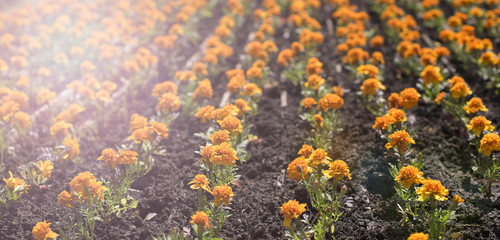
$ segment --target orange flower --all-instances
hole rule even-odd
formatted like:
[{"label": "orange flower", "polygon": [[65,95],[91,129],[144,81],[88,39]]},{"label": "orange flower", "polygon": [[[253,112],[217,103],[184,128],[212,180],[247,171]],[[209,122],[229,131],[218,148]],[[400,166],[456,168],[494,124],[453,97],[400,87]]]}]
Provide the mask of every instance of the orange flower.
[{"label": "orange flower", "polygon": [[148,119],[136,113],[135,113],[131,116],[129,126],[130,124],[130,130],[133,131],[146,127],[148,124]]},{"label": "orange flower", "polygon": [[401,103],[401,99],[398,93],[391,93],[387,100],[387,104],[389,108],[398,108],[402,107]]},{"label": "orange flower", "polygon": [[419,184],[423,182],[424,181],[423,177],[422,179],[423,173],[413,166],[409,165],[400,169],[398,175],[394,180],[398,182],[404,186],[404,188],[409,189],[410,186],[414,184]]},{"label": "orange flower", "polygon": [[461,98],[472,94],[472,92],[468,86],[465,82],[461,82],[453,85],[454,86],[450,88],[450,92],[452,93],[452,97],[455,98]]},{"label": "orange flower", "polygon": [[321,74],[323,71],[322,66],[323,68],[323,63],[316,58],[314,57],[309,59],[307,64],[306,69],[307,76],[316,75]]},{"label": "orange flower", "polygon": [[395,122],[403,122],[407,121],[406,115],[404,111],[400,109],[394,108],[390,108],[387,114],[387,115],[392,116],[390,117],[394,118]]},{"label": "orange flower", "polygon": [[194,179],[190,182],[187,184],[193,189],[203,189],[209,192],[211,192],[209,184],[209,181],[206,176],[201,174],[197,174]]},{"label": "orange flower", "polygon": [[372,128],[377,129],[387,130],[389,126],[396,122],[396,121],[392,116],[388,115],[384,115],[380,117],[376,117],[376,119],[374,125],[373,124]]},{"label": "orange flower", "polygon": [[441,68],[430,65],[429,65],[424,68],[424,70],[420,73],[420,77],[425,80],[424,81],[423,84],[426,85],[429,83],[437,84],[441,82],[443,79],[443,77],[440,72],[440,69]]},{"label": "orange flower", "polygon": [[16,177],[15,179],[10,171],[9,172],[10,177],[7,179],[3,178],[3,180],[6,184],[6,187],[12,191],[13,191],[17,188],[24,189],[22,188],[26,189],[30,186],[26,185],[26,184],[24,180]]},{"label": "orange flower", "polygon": [[423,181],[423,186],[416,189],[416,193],[420,195],[418,199],[418,201],[424,201],[428,198],[430,197],[431,201],[434,200],[443,201],[448,199],[445,196],[449,194],[449,190],[444,187],[439,180],[434,180],[428,179]]},{"label": "orange flower", "polygon": [[482,111],[487,112],[488,110],[483,104],[481,99],[477,97],[472,97],[463,108],[466,112],[466,113],[471,114],[477,113],[478,111]]},{"label": "orange flower", "polygon": [[224,117],[224,119],[218,122],[222,129],[227,130],[231,135],[236,136],[242,131],[242,128],[241,121],[237,118],[231,115],[227,115],[229,116]]},{"label": "orange flower", "polygon": [[306,87],[314,90],[318,90],[320,86],[321,87],[324,83],[325,81],[321,76],[314,74],[309,76],[307,82],[303,85]]},{"label": "orange flower", "polygon": [[36,165],[37,165],[38,169],[40,172],[43,178],[50,178],[52,170],[53,170],[53,166],[51,162],[47,160],[45,161],[39,160]]},{"label": "orange flower", "polygon": [[168,137],[168,131],[169,131],[165,124],[160,122],[155,121],[151,121],[153,122],[150,122],[150,126],[153,132],[157,135],[164,139]]},{"label": "orange flower", "polygon": [[210,105],[207,105],[207,106],[199,108],[195,115],[195,117],[199,118],[201,122],[201,123],[205,123],[208,119],[209,120],[213,119],[213,114],[215,110],[215,107]]},{"label": "orange flower", "polygon": [[319,148],[315,150],[311,153],[311,155],[306,159],[309,161],[309,165],[312,167],[315,167],[319,165],[329,165],[331,159],[323,149]]},{"label": "orange flower", "polygon": [[152,96],[157,97],[158,97],[166,93],[171,93],[175,95],[177,95],[177,93],[178,89],[176,84],[174,82],[170,81],[166,81],[162,83],[160,83],[155,85],[152,92]]},{"label": "orange flower", "polygon": [[400,104],[407,109],[409,109],[416,105],[417,104],[419,99],[421,96],[417,91],[416,89],[412,88],[407,88],[400,92],[399,97],[400,95]]},{"label": "orange flower", "polygon": [[107,148],[102,151],[101,156],[96,159],[100,161],[105,161],[107,166],[112,169],[116,168],[116,166],[118,163],[117,158],[117,154],[113,149]]},{"label": "orange flower", "polygon": [[492,131],[496,128],[492,125],[491,126],[491,121],[487,120],[484,116],[477,116],[470,120],[469,124],[466,125],[466,126],[469,131],[472,130],[474,134],[478,136],[482,134],[485,131]]},{"label": "orange flower", "polygon": [[364,81],[361,87],[363,97],[364,96],[368,95],[373,96],[375,96],[377,90],[384,90],[386,89],[384,85],[377,79],[373,78],[369,78]]},{"label": "orange flower", "polygon": [[255,83],[248,83],[243,86],[243,90],[240,94],[243,96],[251,96],[258,95],[262,94],[262,89],[258,87]]},{"label": "orange flower", "polygon": [[31,126],[31,120],[30,115],[24,112],[19,111],[14,114],[13,122],[20,128],[22,129],[26,129]]},{"label": "orange flower", "polygon": [[37,105],[43,105],[44,103],[48,103],[52,101],[56,96],[56,93],[47,89],[43,89],[39,91],[37,97]]},{"label": "orange flower", "polygon": [[335,94],[330,93],[326,93],[322,99],[321,98],[317,107],[318,110],[326,111],[331,110],[337,110],[342,106],[344,102],[342,98]]},{"label": "orange flower", "polygon": [[191,215],[192,220],[189,222],[192,224],[197,225],[198,229],[198,231],[202,232],[206,230],[204,229],[210,229],[211,227],[210,222],[211,224],[211,222],[208,217],[208,216],[205,212],[201,211],[197,211],[192,217]]},{"label": "orange flower", "polygon": [[78,140],[75,136],[75,138],[70,138],[72,137],[68,134],[67,134],[63,141],[63,144],[66,148],[66,150],[62,156],[62,159],[65,160],[72,160],[76,158],[79,154],[80,152]]},{"label": "orange flower", "polygon": [[243,99],[240,98],[235,101],[235,103],[236,107],[241,111],[238,114],[238,116],[240,116],[244,113],[247,113],[253,109],[250,107],[248,102]]},{"label": "orange flower", "polygon": [[308,174],[312,172],[312,168],[308,166],[308,162],[304,156],[300,156],[294,160],[289,164],[287,168],[288,176],[290,180],[296,180],[298,181],[303,180],[302,174],[304,176],[304,180],[308,178]]},{"label": "orange flower", "polygon": [[428,234],[425,234],[421,232],[419,233],[414,233],[409,236],[407,240],[428,240],[429,236]]},{"label": "orange flower", "polygon": [[339,96],[339,97],[343,97],[344,95],[344,90],[340,84],[336,86],[333,86],[332,89],[333,93]]},{"label": "orange flower", "polygon": [[90,198],[99,198],[101,202],[103,199],[103,193],[108,190],[105,186],[102,186],[102,181],[96,181],[96,177],[92,173],[88,172],[82,172],[73,178],[69,184],[72,188],[72,192],[76,192],[86,201],[90,201]]},{"label": "orange flower", "polygon": [[159,98],[159,102],[156,108],[162,112],[164,112],[168,111],[173,112],[177,111],[180,107],[181,106],[181,102],[179,97],[171,93],[165,93]]},{"label": "orange flower", "polygon": [[329,167],[328,170],[323,170],[323,173],[325,177],[330,178],[334,178],[336,182],[346,177],[350,180],[351,180],[351,176],[349,168],[347,164],[342,160],[335,160],[333,163],[329,163]]},{"label": "orange flower", "polygon": [[54,239],[58,237],[59,235],[51,230],[50,227],[51,223],[48,223],[45,221],[41,222],[38,222],[33,228],[32,233],[35,239],[38,240]]},{"label": "orange flower", "polygon": [[255,78],[259,79],[263,77],[263,73],[262,68],[256,67],[250,67],[246,72],[246,76],[249,78]]},{"label": "orange flower", "polygon": [[398,147],[400,155],[401,154],[403,154],[407,149],[407,145],[410,144],[415,144],[415,142],[411,137],[405,130],[401,130],[394,133],[389,136],[390,142],[385,145],[386,149],[395,148],[393,147]]},{"label": "orange flower", "polygon": [[435,103],[440,104],[445,96],[447,94],[444,92],[440,92],[436,97],[434,100]]},{"label": "orange flower", "polygon": [[[213,164],[219,164],[227,166],[234,165],[238,159],[236,150],[232,148],[231,143],[227,142],[223,142],[223,143],[214,146],[207,150],[212,150],[213,152],[210,157],[209,161]],[[204,158],[204,154],[208,154],[211,152],[204,152],[202,151],[202,155]],[[205,148],[203,150],[205,150],[206,146]]]},{"label": "orange flower", "polygon": [[304,144],[300,150],[299,150],[298,154],[305,157],[305,158],[309,158],[309,157],[312,153],[314,150],[311,145]]},{"label": "orange flower", "polygon": [[78,197],[69,193],[65,190],[58,195],[58,201],[61,206],[68,208],[73,208],[74,206],[74,202],[78,200]]},{"label": "orange flower", "polygon": [[195,90],[193,94],[193,98],[196,100],[198,100],[202,98],[206,98],[207,99],[212,98],[213,94],[213,91],[211,83],[209,79],[207,78],[203,80],[198,82],[198,86],[196,90]]},{"label": "orange flower", "polygon": [[227,206],[228,206],[230,202],[230,198],[233,196],[234,196],[232,189],[232,188],[226,185],[222,185],[220,186],[216,186],[212,192],[212,194],[214,197],[214,204],[215,206],[219,206],[222,201],[226,207]]},{"label": "orange flower", "polygon": [[480,153],[486,156],[490,156],[493,151],[500,151],[500,137],[495,133],[489,133],[484,135],[480,142],[480,144],[479,153]]},{"label": "orange flower", "polygon": [[367,65],[361,65],[358,67],[357,68],[357,74],[361,75],[361,74],[368,77],[372,78],[376,78],[379,73],[379,69],[375,66],[370,64],[365,64]]},{"label": "orange flower", "polygon": [[212,134],[209,138],[212,141],[213,145],[218,145],[224,142],[226,142],[230,140],[230,136],[228,131],[226,130],[220,130]]},{"label": "orange flower", "polygon": [[307,210],[305,208],[307,204],[299,204],[299,202],[295,200],[291,200],[286,203],[284,203],[281,207],[281,213],[283,214],[284,220],[284,226],[289,227],[290,227],[291,221],[292,219],[296,219],[297,218]]}]

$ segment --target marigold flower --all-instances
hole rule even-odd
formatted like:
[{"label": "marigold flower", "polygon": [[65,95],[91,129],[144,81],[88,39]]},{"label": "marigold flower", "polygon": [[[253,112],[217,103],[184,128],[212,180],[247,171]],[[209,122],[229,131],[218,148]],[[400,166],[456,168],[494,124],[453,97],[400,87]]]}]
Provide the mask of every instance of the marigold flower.
[{"label": "marigold flower", "polygon": [[299,202],[295,200],[291,200],[286,203],[284,203],[281,207],[281,213],[283,214],[284,220],[284,226],[289,227],[292,219],[296,219],[297,218],[307,210],[305,208],[307,204],[299,204]]},{"label": "marigold flower", "polygon": [[63,160],[72,160],[76,158],[79,154],[80,152],[78,140],[75,136],[75,138],[70,138],[72,137],[68,134],[66,134],[66,136],[63,141],[63,144],[66,148],[67,149],[62,157]]},{"label": "marigold flower", "polygon": [[344,95],[344,90],[340,84],[336,86],[334,86],[333,85],[332,90],[334,93],[335,94],[341,97],[345,96]]},{"label": "marigold flower", "polygon": [[423,182],[425,178],[422,178],[423,174],[423,173],[413,166],[409,165],[400,169],[398,175],[394,180],[398,182],[404,186],[404,188],[409,189],[410,186],[414,184],[419,184]]},{"label": "marigold flower", "polygon": [[323,72],[323,63],[316,58],[314,57],[309,59],[307,64],[306,69],[307,76],[316,75],[317,75]]},{"label": "marigold flower", "polygon": [[36,165],[40,171],[43,178],[50,178],[52,170],[53,170],[53,166],[51,162],[47,160],[45,161],[39,160]]},{"label": "marigold flower", "polygon": [[289,164],[287,168],[288,176],[290,180],[295,180],[299,181],[308,178],[308,174],[312,172],[312,168],[308,166],[308,162],[304,156],[300,156],[294,160]]},{"label": "marigold flower", "polygon": [[206,176],[201,174],[197,174],[193,180],[188,183],[192,189],[203,189],[209,192],[211,192],[209,184],[209,181]]},{"label": "marigold flower", "polygon": [[29,96],[25,93],[18,91],[12,91],[10,97],[11,100],[17,103],[18,103],[20,108],[25,108],[28,106],[29,100]]},{"label": "marigold flower", "polygon": [[309,164],[311,167],[315,167],[319,165],[327,165],[329,164],[331,159],[323,149],[319,148],[315,150],[314,150],[308,158]]},{"label": "marigold flower", "polygon": [[402,107],[401,103],[401,99],[398,93],[391,93],[387,100],[387,104],[389,108],[398,108]]},{"label": "marigold flower", "polygon": [[419,233],[414,233],[409,236],[407,240],[428,240],[429,236],[428,234],[425,234],[421,232]]},{"label": "marigold flower", "polygon": [[219,206],[222,201],[226,207],[227,206],[228,206],[230,202],[230,198],[233,196],[234,196],[232,189],[232,188],[226,185],[222,185],[220,186],[216,186],[212,192],[212,194],[214,197],[214,204],[215,206]]},{"label": "marigold flower", "polygon": [[329,93],[328,93],[323,96],[323,97],[319,102],[317,108],[319,110],[325,111],[330,110],[337,110],[342,106],[344,102],[342,98],[335,94]]},{"label": "marigold flower", "polygon": [[314,98],[310,97],[306,97],[302,102],[302,106],[305,108],[312,108],[312,106],[317,104],[317,102]]},{"label": "marigold flower", "polygon": [[226,130],[220,130],[212,134],[209,138],[212,141],[213,145],[218,145],[224,142],[226,142],[230,140],[230,136],[228,131]]},{"label": "marigold flower", "polygon": [[466,112],[466,113],[471,114],[477,113],[479,111],[487,112],[488,110],[483,104],[481,99],[477,97],[472,97],[463,108]]},{"label": "marigold flower", "polygon": [[157,97],[159,97],[166,93],[171,93],[175,95],[177,95],[177,93],[178,89],[176,84],[174,82],[170,81],[166,81],[162,83],[160,83],[155,85],[152,91],[152,96]]},{"label": "marigold flower", "polygon": [[407,109],[409,109],[416,105],[417,104],[419,99],[421,96],[417,91],[416,89],[412,88],[407,88],[400,92],[399,97],[400,95],[400,104]]},{"label": "marigold flower", "polygon": [[14,178],[11,172],[9,170],[9,175],[11,176],[7,179],[3,178],[3,180],[6,184],[6,187],[13,191],[17,188],[21,188],[27,189],[28,187],[23,179],[18,178]]},{"label": "marigold flower", "polygon": [[449,194],[449,190],[445,188],[439,180],[434,180],[428,179],[423,181],[423,186],[416,189],[416,193],[420,195],[418,199],[418,201],[424,201],[428,198],[430,197],[432,201],[434,198],[435,200],[442,201],[447,200],[445,196]]},{"label": "marigold flower", "polygon": [[249,78],[255,78],[259,79],[263,77],[263,73],[262,68],[256,67],[252,67],[247,70],[246,75]]},{"label": "marigold flower", "polygon": [[12,116],[18,111],[19,111],[19,104],[13,101],[8,101],[3,103],[2,103],[0,107],[0,119],[6,122],[9,121]]},{"label": "marigold flower", "polygon": [[305,157],[305,158],[309,158],[309,157],[312,153],[314,150],[312,146],[306,144],[305,143],[299,151],[298,154]]},{"label": "marigold flower", "polygon": [[423,84],[426,85],[429,83],[437,84],[443,80],[443,77],[440,72],[440,69],[441,68],[430,65],[429,65],[424,68],[424,70],[420,73],[420,77],[425,80],[424,81]]},{"label": "marigold flower", "polygon": [[209,154],[208,150],[211,150],[213,151],[209,159],[212,164],[219,164],[227,166],[234,165],[238,159],[236,150],[232,148],[231,143],[227,142],[223,142],[223,143],[214,146],[210,149],[208,149],[205,153],[202,150],[202,155],[204,158],[203,154],[208,154]]},{"label": "marigold flower", "polygon": [[48,223],[45,221],[41,222],[38,222],[33,228],[32,233],[35,239],[38,240],[54,239],[58,237],[59,235],[51,230],[50,227],[51,223],[50,222]]},{"label": "marigold flower", "polygon": [[154,133],[164,139],[168,137],[168,131],[169,131],[165,124],[161,122],[153,121],[151,123],[150,121],[150,126]]},{"label": "marigold flower", "polygon": [[78,200],[77,196],[71,194],[65,190],[58,195],[58,201],[61,206],[68,208],[73,208],[74,204],[73,203]]},{"label": "marigold flower", "polygon": [[481,153],[486,156],[490,156],[493,151],[500,151],[500,137],[495,133],[488,133],[490,134],[485,134],[481,140],[480,143],[479,153]]},{"label": "marigold flower", "polygon": [[468,86],[465,82],[460,82],[462,83],[457,83],[453,85],[454,86],[450,88],[450,92],[452,93],[452,97],[455,98],[459,98],[467,96],[472,94],[472,92]]},{"label": "marigold flower", "polygon": [[209,120],[213,119],[213,114],[215,110],[215,107],[210,105],[209,105],[199,108],[195,115],[195,117],[199,118],[201,123],[205,123],[208,119]]},{"label": "marigold flower", "polygon": [[240,113],[240,109],[236,106],[232,104],[227,104],[222,108],[216,109],[213,114],[215,120],[220,121],[224,119],[226,117],[231,115],[232,116],[236,116]]},{"label": "marigold flower", "polygon": [[78,104],[71,104],[69,107],[56,116],[55,120],[56,122],[59,121],[63,120],[67,122],[73,122],[76,115],[84,111],[85,109],[84,107]]},{"label": "marigold flower", "polygon": [[394,133],[389,136],[390,142],[385,145],[386,149],[388,149],[393,148],[397,146],[400,154],[404,154],[402,153],[407,150],[407,145],[410,144],[415,144],[415,142],[411,137],[405,130],[401,130]]},{"label": "marigold flower", "polygon": [[236,136],[242,131],[242,128],[241,121],[237,118],[231,115],[229,115],[225,117],[224,118],[222,121],[218,121],[218,122],[222,129],[227,130],[231,135]]},{"label": "marigold flower", "polygon": [[52,101],[56,96],[56,92],[51,91],[48,89],[43,89],[39,91],[37,95],[37,105],[43,105],[44,103],[48,103]]},{"label": "marigold flower", "polygon": [[446,94],[445,92],[440,92],[436,97],[434,100],[435,103],[440,104],[444,98]]},{"label": "marigold flower", "polygon": [[375,66],[370,64],[365,64],[367,65],[361,65],[358,67],[357,68],[357,74],[361,74],[368,77],[372,78],[376,78],[379,73],[379,69]]},{"label": "marigold flower", "polygon": [[201,232],[205,231],[205,229],[210,229],[211,227],[210,222],[211,224],[211,222],[208,217],[208,216],[205,212],[201,211],[198,211],[190,218],[193,219],[189,222],[192,224],[197,225],[198,231],[202,231]]},{"label": "marigold flower", "polygon": [[164,112],[168,111],[173,112],[177,111],[180,107],[181,106],[181,102],[179,97],[171,93],[165,93],[159,98],[159,102],[156,108],[162,112]]},{"label": "marigold flower", "polygon": [[117,154],[114,149],[109,148],[102,150],[101,156],[96,159],[99,161],[105,161],[107,166],[112,169],[116,168],[116,167],[118,163],[117,158]]},{"label": "marigold flower", "polygon": [[235,101],[235,104],[236,106],[240,111],[238,115],[239,116],[240,116],[244,113],[247,113],[253,109],[249,106],[249,103],[245,100],[240,98]]},{"label": "marigold flower", "polygon": [[31,120],[30,115],[24,112],[19,111],[14,114],[14,118],[13,118],[15,125],[16,123],[18,127],[22,129],[26,129],[31,126]]},{"label": "marigold flower", "polygon": [[395,122],[403,122],[407,121],[406,115],[404,111],[400,109],[394,108],[390,108],[387,114],[387,115],[392,116],[390,117],[394,118]]},{"label": "marigold flower", "polygon": [[120,149],[118,152],[117,160],[116,160],[118,164],[127,164],[132,165],[136,163],[138,154],[136,151],[132,150],[126,150]]},{"label": "marigold flower", "polygon": [[396,121],[392,116],[388,115],[384,115],[380,117],[376,117],[374,125],[371,127],[374,129],[378,129],[387,130],[390,125],[396,122]]},{"label": "marigold flower", "polygon": [[466,125],[466,126],[469,131],[472,130],[474,134],[478,136],[482,134],[485,131],[492,131],[496,128],[492,125],[491,126],[491,121],[487,120],[484,116],[477,116],[470,120],[469,124]]},{"label": "marigold flower", "polygon": [[258,87],[255,83],[248,83],[243,86],[243,90],[240,94],[245,97],[246,96],[253,96],[258,94],[262,94],[262,89]]},{"label": "marigold flower", "polygon": [[309,76],[307,82],[303,85],[306,87],[314,90],[318,90],[320,86],[321,87],[324,83],[325,81],[321,76],[314,74]]},{"label": "marigold flower", "polygon": [[370,78],[365,80],[360,88],[362,91],[362,95],[364,96],[368,95],[373,96],[375,95],[377,90],[384,90],[386,89],[384,85],[377,79],[373,78]]},{"label": "marigold flower", "polygon": [[201,162],[206,161],[210,161],[210,160],[214,155],[215,152],[213,146],[211,145],[207,145],[200,151],[200,155],[203,157],[199,160]]},{"label": "marigold flower", "polygon": [[206,99],[212,98],[213,94],[213,91],[211,83],[209,79],[207,78],[206,78],[203,80],[198,82],[198,86],[193,93],[193,98],[196,100],[198,100],[202,98],[208,98]]},{"label": "marigold flower", "polygon": [[328,178],[334,178],[336,182],[346,177],[350,180],[351,180],[351,176],[349,168],[347,164],[342,160],[336,160],[332,163],[329,163],[329,167],[328,170],[323,170],[323,175]]},{"label": "marigold flower", "polygon": [[[72,192],[77,192],[85,201],[89,201],[91,197],[94,198],[100,197],[99,200],[102,201],[104,196],[102,194],[109,189],[103,186],[101,181],[96,181],[96,177],[92,173],[88,172],[82,172],[73,178],[69,184],[72,188]],[[90,191],[90,195],[88,194]]]},{"label": "marigold flower", "polygon": [[135,113],[131,116],[129,126],[130,124],[130,130],[133,131],[146,127],[148,124],[148,120],[147,118],[136,113]]}]

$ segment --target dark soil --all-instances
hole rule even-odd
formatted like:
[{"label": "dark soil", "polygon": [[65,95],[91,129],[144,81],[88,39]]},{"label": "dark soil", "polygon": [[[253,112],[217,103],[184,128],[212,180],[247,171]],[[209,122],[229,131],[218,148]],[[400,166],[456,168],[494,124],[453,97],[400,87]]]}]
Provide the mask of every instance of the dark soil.
[{"label": "dark soil", "polygon": [[[259,105],[259,115],[249,120],[253,125],[251,132],[260,138],[247,147],[252,159],[238,166],[241,177],[238,185],[233,186],[235,194],[229,207],[231,215],[220,234],[223,239],[287,239],[279,206],[292,198],[308,204],[306,214],[312,213],[307,193],[300,185],[288,179],[286,167],[297,156],[297,152],[311,133],[309,124],[299,119],[301,95],[299,88],[288,83],[279,83],[281,85],[265,89]],[[385,141],[372,127],[375,118],[364,107],[357,93],[361,84],[348,81],[348,74],[345,70],[339,73],[335,71],[337,64],[341,64],[340,55],[335,51],[336,41],[332,38],[326,38],[320,49],[325,71],[331,85],[341,84],[346,89],[345,102],[339,113],[343,120],[340,126],[342,130],[333,134],[330,156],[334,159],[344,159],[350,167],[352,180],[343,182],[348,189],[343,209],[344,213],[335,226],[337,239],[405,239],[413,232],[425,230],[416,225],[408,224],[401,226],[401,214],[397,212],[397,197],[393,188],[394,182],[389,173],[389,163],[395,163],[395,159],[384,147]],[[166,150],[164,154],[155,156],[155,165],[151,171],[132,185],[132,195],[140,202],[137,209],[126,212],[122,218],[114,217],[95,226],[97,239],[151,239],[176,229],[193,233],[188,222],[196,209],[196,193],[186,185],[201,170],[198,165],[199,155],[195,153],[205,142],[192,134],[206,130],[208,126],[202,124],[193,116],[181,115],[170,127],[169,137],[161,143]],[[416,130],[414,137],[416,144],[412,149],[413,154],[422,153],[425,161],[424,176],[440,180],[450,191],[450,198],[456,193],[466,200],[457,210],[457,218],[447,226],[453,232],[462,232],[462,239],[500,239],[500,201],[498,197],[486,198],[477,189],[483,184],[482,177],[472,172],[474,150],[468,145],[466,128],[462,123],[454,120],[438,106],[420,103],[408,113],[412,129]],[[128,136],[128,116],[134,111],[149,116],[153,115],[156,100],[150,98],[149,94],[154,82],[144,86],[146,95],[130,102],[132,111],[102,123],[99,136],[104,139],[84,140],[80,143],[82,163],[55,167],[48,189],[32,189],[17,203],[0,216],[0,239],[32,239],[31,231],[36,222],[46,220],[55,223],[70,216],[72,212],[59,206],[56,196],[63,190],[69,188],[68,182],[81,171],[90,171],[100,178],[110,176],[109,170],[95,160],[103,149],[117,145]],[[395,77],[396,67],[391,59],[394,54],[394,46],[386,45],[383,50],[387,62],[384,72],[386,93],[398,92],[407,87],[415,87],[416,79]],[[476,95],[481,96],[490,110],[486,115],[497,127],[500,122],[500,98],[467,76]],[[235,66],[247,40],[247,34],[255,28],[250,24],[246,24],[237,33],[234,57],[228,61],[227,69]],[[24,163],[36,158],[41,150],[32,146],[53,146],[47,137],[36,140],[17,162]],[[214,98],[208,103],[217,106],[225,89],[225,77],[220,75],[214,79]],[[280,92],[288,91],[287,107],[280,107]],[[318,16],[318,20],[325,26],[330,14],[326,11]],[[288,46],[290,41],[277,37],[280,50]],[[496,182],[493,189],[499,196],[500,186]],[[149,220],[144,219],[151,213],[157,214]],[[278,74],[274,74],[272,81],[278,82]],[[284,32],[285,25],[276,31]],[[324,35],[329,36],[326,27]],[[271,69],[279,69],[273,64]]]}]

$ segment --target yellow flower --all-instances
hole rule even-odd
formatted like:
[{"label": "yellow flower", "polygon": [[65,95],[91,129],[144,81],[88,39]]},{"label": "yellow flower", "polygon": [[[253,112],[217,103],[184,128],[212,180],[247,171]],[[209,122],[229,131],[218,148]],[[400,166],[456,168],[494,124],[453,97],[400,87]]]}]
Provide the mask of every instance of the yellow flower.
[{"label": "yellow flower", "polygon": [[206,176],[201,174],[197,174],[193,180],[188,183],[192,189],[199,189],[201,188],[209,192],[211,192],[209,184],[209,181]]},{"label": "yellow flower", "polygon": [[439,180],[434,180],[428,179],[423,181],[423,186],[416,189],[416,193],[420,195],[418,199],[418,201],[424,201],[428,198],[434,199],[440,201],[448,200],[445,196],[449,194],[449,191],[443,186]]},{"label": "yellow flower", "polygon": [[222,121],[218,121],[219,124],[223,130],[227,130],[231,135],[236,136],[242,131],[242,128],[241,121],[237,118],[231,115],[229,115],[225,117],[224,118]]},{"label": "yellow flower", "polygon": [[192,224],[197,225],[199,231],[203,232],[205,229],[209,229],[211,228],[210,223],[211,223],[206,213],[202,211],[198,211],[190,218],[193,219],[189,222]]},{"label": "yellow flower", "polygon": [[490,134],[485,134],[481,140],[480,143],[479,153],[481,153],[486,156],[490,156],[492,151],[500,151],[500,137],[495,133],[488,133]]},{"label": "yellow flower", "polygon": [[208,119],[209,120],[213,119],[213,114],[215,110],[215,107],[210,105],[207,105],[207,106],[199,108],[195,115],[195,117],[199,118],[201,123],[205,123]]},{"label": "yellow flower", "polygon": [[50,178],[52,170],[53,170],[53,166],[51,162],[46,160],[46,161],[39,160],[37,163],[37,166],[41,173],[43,178]]},{"label": "yellow flower", "polygon": [[63,141],[63,144],[66,148],[66,150],[63,156],[62,155],[63,160],[72,160],[76,158],[79,154],[80,152],[78,140],[75,136],[75,138],[70,138],[72,137],[68,134],[67,134]]},{"label": "yellow flower", "polygon": [[419,233],[414,233],[409,236],[407,240],[428,240],[429,236],[428,234],[425,234],[421,232]]},{"label": "yellow flower", "polygon": [[10,171],[9,172],[10,177],[7,179],[3,178],[3,182],[4,180],[6,184],[6,187],[10,189],[12,191],[16,189],[16,188],[27,189],[28,187],[28,185],[26,185],[24,180],[16,177],[15,179]]},{"label": "yellow flower", "polygon": [[56,96],[56,92],[52,91],[48,89],[43,89],[39,91],[37,95],[37,101],[36,101],[38,105],[42,105],[42,104],[51,102]]},{"label": "yellow flower", "polygon": [[362,91],[362,95],[364,96],[368,95],[373,96],[375,95],[377,90],[385,90],[386,88],[378,79],[372,78],[370,78],[365,80],[360,88]]},{"label": "yellow flower", "polygon": [[330,178],[334,178],[336,182],[346,177],[350,180],[351,180],[351,176],[349,168],[347,164],[342,160],[335,160],[334,162],[329,164],[329,166],[328,170],[323,170],[323,173],[325,177]]},{"label": "yellow flower", "polygon": [[218,145],[224,142],[226,142],[230,140],[230,136],[228,131],[226,130],[220,130],[212,134],[209,138],[212,141],[213,145]]},{"label": "yellow flower", "polygon": [[[303,179],[302,176],[303,175],[306,180],[308,178],[308,174],[312,172],[312,168],[308,166],[308,162],[304,156],[300,156],[294,160],[289,164],[287,168],[288,176],[290,180],[295,180],[299,181]],[[299,170],[300,167],[300,172]],[[302,175],[301,174],[302,171]]]},{"label": "yellow flower", "polygon": [[397,146],[400,154],[403,154],[404,150],[405,152],[408,144],[415,144],[415,142],[411,137],[405,130],[401,130],[394,133],[389,136],[390,142],[385,145],[386,149],[388,149],[393,148]]},{"label": "yellow flower", "polygon": [[213,153],[210,158],[210,162],[214,164],[219,164],[227,166],[234,165],[238,159],[236,150],[234,150],[229,142],[223,142],[222,144],[216,145],[212,147]]},{"label": "yellow flower", "polygon": [[417,104],[419,99],[421,96],[417,91],[416,89],[412,88],[407,88],[402,91],[401,91],[399,95],[400,99],[400,104],[407,109],[409,109],[416,105]]},{"label": "yellow flower", "polygon": [[413,166],[409,165],[400,169],[398,175],[394,180],[400,183],[401,184],[403,184],[404,188],[408,189],[411,185],[415,184],[419,184],[423,182],[424,181],[423,177],[422,179],[423,173]]},{"label": "yellow flower", "polygon": [[291,200],[286,203],[284,203],[281,207],[281,213],[283,214],[284,220],[284,226],[289,227],[291,223],[291,220],[297,218],[307,210],[305,208],[307,204],[301,204],[297,201],[295,200]]},{"label": "yellow flower", "polygon": [[51,223],[48,223],[45,221],[41,222],[38,222],[33,228],[32,233],[35,239],[38,240],[54,239],[58,237],[59,235],[51,230],[50,227]]},{"label": "yellow flower", "polygon": [[468,114],[473,114],[479,111],[487,112],[488,110],[483,104],[481,99],[477,97],[473,97],[475,98],[471,98],[463,108]]},{"label": "yellow flower", "polygon": [[484,116],[477,116],[470,120],[469,124],[465,125],[470,132],[471,129],[473,133],[478,136],[482,134],[485,131],[492,131],[496,128],[492,125],[491,126],[491,121],[487,120]]},{"label": "yellow flower", "polygon": [[216,186],[213,191],[212,194],[214,197],[214,204],[215,206],[219,206],[222,201],[226,207],[227,206],[228,206],[230,202],[230,198],[233,196],[234,196],[232,189],[232,188],[226,185],[222,185],[220,186]]},{"label": "yellow flower", "polygon": [[309,164],[311,167],[315,167],[319,165],[329,165],[331,159],[327,155],[327,154],[323,149],[319,148],[315,150],[314,150],[308,158]]}]

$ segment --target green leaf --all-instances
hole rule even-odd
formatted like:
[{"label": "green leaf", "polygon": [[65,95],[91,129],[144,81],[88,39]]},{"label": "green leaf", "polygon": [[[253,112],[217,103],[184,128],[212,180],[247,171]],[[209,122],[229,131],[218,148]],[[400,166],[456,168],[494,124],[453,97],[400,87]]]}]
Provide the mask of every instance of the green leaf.
[{"label": "green leaf", "polygon": [[137,200],[135,200],[130,203],[129,208],[132,208],[133,209],[137,208],[139,201]]}]

